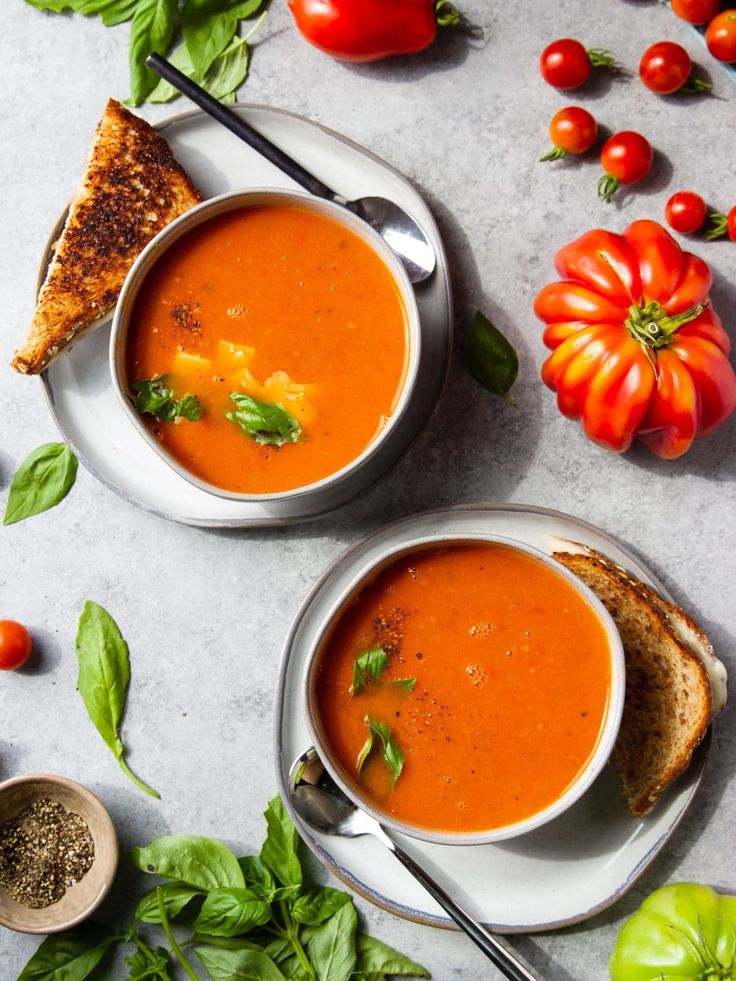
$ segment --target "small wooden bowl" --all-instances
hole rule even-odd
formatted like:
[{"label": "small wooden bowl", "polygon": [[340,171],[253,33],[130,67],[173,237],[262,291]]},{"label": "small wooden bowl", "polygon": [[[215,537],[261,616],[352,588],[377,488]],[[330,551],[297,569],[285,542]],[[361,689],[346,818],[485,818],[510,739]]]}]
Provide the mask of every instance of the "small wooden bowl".
[{"label": "small wooden bowl", "polygon": [[0,885],[0,925],[23,933],[38,934],[56,933],[75,926],[90,915],[101,903],[112,885],[118,862],[118,843],[115,828],[108,813],[97,797],[84,787],[73,781],[60,776],[35,774],[10,779],[0,784],[0,825],[18,815],[28,805],[44,797],[61,803],[66,810],[80,815],[86,822],[94,841],[95,855],[91,868],[79,882],[67,890],[61,900],[43,909],[31,909],[16,903]]}]

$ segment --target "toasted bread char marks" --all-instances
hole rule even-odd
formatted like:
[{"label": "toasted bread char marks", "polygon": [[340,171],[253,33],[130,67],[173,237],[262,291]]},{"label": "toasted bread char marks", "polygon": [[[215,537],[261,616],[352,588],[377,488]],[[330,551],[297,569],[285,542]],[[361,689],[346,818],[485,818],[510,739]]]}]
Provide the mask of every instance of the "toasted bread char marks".
[{"label": "toasted bread char marks", "polygon": [[628,571],[605,556],[586,545],[552,536],[547,536],[549,544],[553,549],[570,553],[592,556],[621,575],[663,614],[670,628],[680,642],[687,646],[703,665],[708,675],[711,687],[712,705],[712,719],[725,707],[727,699],[727,669],[717,656],[711,643],[704,631],[684,610],[668,602],[647,585],[633,577]]},{"label": "toasted bread char marks", "polygon": [[615,755],[629,809],[637,818],[648,812],[666,787],[686,769],[694,751],[706,732],[711,716],[711,689],[705,668],[689,647],[681,642],[658,607],[638,587],[638,582],[603,558],[596,555],[556,552],[552,555],[595,592],[611,615],[621,635],[626,659],[626,695],[621,727],[615,749]]},{"label": "toasted bread char marks", "polygon": [[36,311],[25,343],[15,351],[11,364],[19,372],[37,374],[77,335],[112,308],[132,263],[152,238],[171,221],[203,199],[177,161],[167,143],[149,124],[110,99],[98,125],[82,183],[70,206],[68,216],[39,295]]}]

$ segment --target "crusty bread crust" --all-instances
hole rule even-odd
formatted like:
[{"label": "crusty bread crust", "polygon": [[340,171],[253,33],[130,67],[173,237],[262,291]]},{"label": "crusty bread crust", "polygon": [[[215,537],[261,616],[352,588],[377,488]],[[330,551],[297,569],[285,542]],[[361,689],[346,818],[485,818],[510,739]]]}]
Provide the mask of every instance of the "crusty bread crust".
[{"label": "crusty bread crust", "polygon": [[113,307],[130,267],[143,248],[165,225],[203,199],[182,167],[177,163],[168,144],[151,126],[111,98],[99,123],[81,185],[71,204],[63,231],[57,243],[25,343],[13,353],[12,367],[23,373],[37,374],[81,332]]},{"label": "crusty bread crust", "polygon": [[655,602],[649,589],[602,556],[555,552],[553,556],[589,586],[601,600],[611,615],[621,635],[626,659],[626,697],[621,727],[615,749],[615,757],[630,810],[637,818],[647,813],[668,785],[686,769],[697,746],[705,735],[711,716],[711,689],[707,674],[701,662],[673,631],[657,597]]}]

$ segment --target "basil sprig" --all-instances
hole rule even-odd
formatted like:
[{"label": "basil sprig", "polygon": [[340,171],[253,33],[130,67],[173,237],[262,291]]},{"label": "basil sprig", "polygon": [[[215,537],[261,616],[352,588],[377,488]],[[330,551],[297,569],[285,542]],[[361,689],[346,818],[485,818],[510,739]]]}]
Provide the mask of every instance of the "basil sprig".
[{"label": "basil sprig", "polygon": [[78,467],[78,461],[71,449],[64,443],[52,442],[38,447],[26,457],[14,475],[10,488],[3,520],[3,525],[9,525],[52,508],[68,494],[76,479]]},{"label": "basil sprig", "polygon": [[384,723],[365,715],[364,722],[368,731],[367,739],[360,751],[357,762],[357,771],[359,776],[362,772],[363,766],[373,750],[376,736],[382,745],[382,755],[391,775],[393,787],[401,775],[405,760],[404,754],[394,739],[388,726]]},{"label": "basil sprig", "polygon": [[383,647],[375,646],[364,651],[354,660],[352,684],[350,690],[353,696],[357,695],[365,688],[368,678],[377,681],[388,663],[388,657]]},{"label": "basil sprig", "polygon": [[261,401],[245,394],[236,392],[231,394],[230,399],[237,405],[237,410],[226,414],[226,418],[240,426],[246,434],[260,444],[281,446],[287,443],[300,441],[303,436],[303,431],[298,421],[280,404]]},{"label": "basil sprig", "polygon": [[171,59],[178,68],[223,102],[234,102],[237,90],[247,76],[249,55],[247,42],[255,27],[241,39],[238,35],[240,21],[257,14],[264,0],[189,0],[182,6],[178,0],[25,0],[34,8],[54,12],[71,11],[88,16],[98,15],[106,27],[131,21],[129,53],[131,104],[136,106],[147,100],[161,102],[176,98],[180,93],[161,80],[145,66],[146,57],[153,52],[166,55],[178,35],[184,41],[174,52]]},{"label": "basil sprig", "polygon": [[[299,856],[299,838],[280,798],[271,801],[265,814],[268,832],[260,854],[238,858],[220,842],[197,836],[177,835],[160,838],[130,853],[136,867],[166,880],[138,901],[131,926],[118,934],[93,923],[45,939],[17,981],[83,981],[91,975],[107,951],[117,945],[136,945],[125,961],[129,967],[128,981],[171,981],[177,965],[189,979],[197,979],[188,952],[192,949],[210,978],[216,981],[382,981],[395,976],[430,978],[425,968],[361,931],[351,896],[339,890],[307,883]],[[169,946],[151,946],[148,934],[159,923]],[[181,937],[188,926],[191,933],[185,941],[175,939],[171,924],[175,920]],[[144,937],[139,931],[140,922],[147,924]]]},{"label": "basil sprig", "polygon": [[512,345],[484,314],[478,310],[471,325],[465,333],[463,341],[463,353],[466,366],[471,376],[490,392],[500,396],[513,405],[509,393],[518,375],[518,357]]},{"label": "basil sprig", "polygon": [[116,623],[107,611],[98,604],[88,600],[84,606],[79,622],[75,646],[79,669],[77,686],[91,720],[118,762],[121,769],[138,788],[158,799],[159,794],[133,774],[125,759],[125,749],[119,734],[125,706],[130,679],[130,668],[128,647]]},{"label": "basil sprig", "polygon": [[162,375],[157,378],[148,380],[139,380],[132,385],[132,389],[136,394],[133,400],[136,411],[140,414],[149,414],[164,422],[174,422],[181,418],[191,422],[199,421],[204,413],[198,397],[187,393],[181,398],[176,398],[174,391],[166,385],[167,375]]}]

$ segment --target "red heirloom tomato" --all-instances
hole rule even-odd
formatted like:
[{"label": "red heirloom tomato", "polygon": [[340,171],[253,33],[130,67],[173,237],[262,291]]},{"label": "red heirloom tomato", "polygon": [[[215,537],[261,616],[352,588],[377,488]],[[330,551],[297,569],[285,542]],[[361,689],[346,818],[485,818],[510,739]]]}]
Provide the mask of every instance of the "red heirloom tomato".
[{"label": "red heirloom tomato", "polygon": [[556,113],[550,122],[549,131],[550,138],[554,145],[552,150],[539,159],[544,161],[561,159],[569,153],[574,154],[583,154],[593,145],[597,136],[597,124],[595,118],[585,109],[575,106],[564,108]]},{"label": "red heirloom tomato", "polygon": [[662,95],[671,94],[685,87],[693,92],[711,88],[710,83],[691,77],[692,63],[688,52],[680,45],[673,42],[663,41],[652,45],[644,52],[640,63],[639,74],[642,81],[650,90]]},{"label": "red heirloom tomato", "polygon": [[21,667],[27,660],[31,652],[31,639],[28,631],[22,624],[11,620],[1,620],[0,625],[0,670],[11,670]]},{"label": "red heirloom tomato", "polygon": [[736,205],[727,214],[719,213],[713,213],[710,217],[713,222],[713,227],[708,233],[706,237],[709,239],[714,239],[727,234],[732,241],[736,242]]},{"label": "red heirloom tomato", "polygon": [[459,23],[461,16],[449,0],[289,0],[289,7],[300,32],[309,42],[337,59],[352,62],[370,62],[401,54],[417,53],[430,46],[435,39],[438,25],[444,26]]},{"label": "red heirloom tomato", "polygon": [[634,131],[623,131],[610,137],[601,149],[601,162],[606,174],[598,181],[598,193],[603,200],[609,203],[620,184],[634,184],[645,178],[651,169],[653,158],[653,152],[651,146],[645,137]]},{"label": "red heirloom tomato", "polygon": [[545,323],[544,342],[552,351],[542,368],[542,379],[557,395],[559,410],[570,419],[581,419],[586,436],[616,453],[627,450],[635,437],[661,458],[676,458],[688,450],[696,436],[707,435],[723,423],[736,407],[736,376],[729,361],[730,341],[708,299],[712,276],[705,261],[683,250],[663,227],[650,219],[633,222],[622,235],[599,229],[589,231],[557,252],[555,266],[563,281],[545,285],[535,300],[535,314]]},{"label": "red heirloom tomato", "polygon": [[721,0],[672,0],[672,10],[681,18],[693,24],[700,25],[708,23],[718,12],[721,7]]},{"label": "red heirloom tomato", "polygon": [[722,62],[736,62],[736,8],[725,10],[716,16],[710,23],[706,32],[706,44],[711,55]]},{"label": "red heirloom tomato", "polygon": [[683,191],[675,194],[669,199],[665,207],[665,216],[668,223],[675,230],[686,234],[690,234],[700,229],[706,221],[707,213],[706,205],[702,197],[694,192],[688,191]]},{"label": "red heirloom tomato", "polygon": [[578,40],[566,38],[554,41],[545,48],[540,58],[540,72],[547,83],[559,89],[572,89],[581,86],[589,77],[592,67],[600,67],[613,68],[615,59],[606,50],[597,48],[586,51],[585,47]]}]

